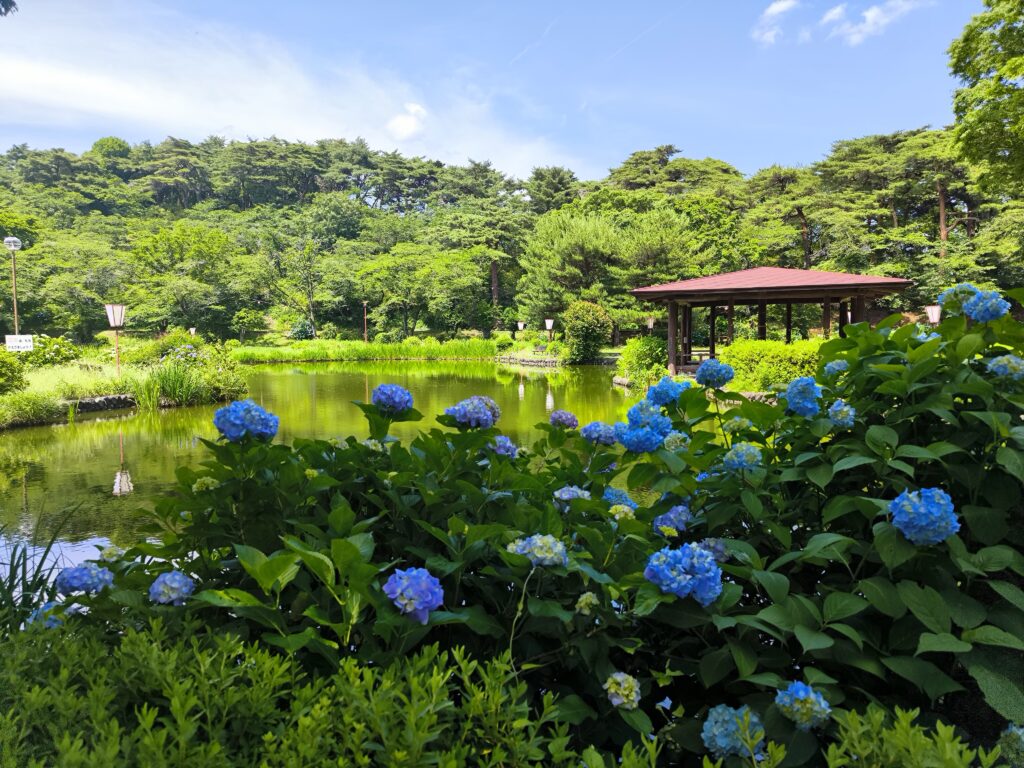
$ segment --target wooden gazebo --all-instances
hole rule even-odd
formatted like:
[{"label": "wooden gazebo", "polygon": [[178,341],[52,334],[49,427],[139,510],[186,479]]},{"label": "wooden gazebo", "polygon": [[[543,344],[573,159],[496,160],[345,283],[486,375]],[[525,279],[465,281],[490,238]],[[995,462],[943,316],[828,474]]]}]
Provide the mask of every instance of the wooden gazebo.
[{"label": "wooden gazebo", "polygon": [[847,323],[866,320],[866,301],[901,291],[912,283],[907,279],[774,267],[759,267],[751,269],[633,289],[631,293],[639,299],[667,304],[668,315],[669,371],[675,375],[681,365],[690,365],[692,358],[693,307],[710,307],[708,356],[714,357],[716,349],[716,321],[723,307],[727,323],[727,336],[730,342],[734,335],[734,306],[757,306],[758,338],[766,339],[767,304],[785,305],[786,342],[790,343],[792,335],[792,305],[797,304],[822,304],[822,326],[826,337],[830,332],[834,305],[838,310],[839,335]]}]

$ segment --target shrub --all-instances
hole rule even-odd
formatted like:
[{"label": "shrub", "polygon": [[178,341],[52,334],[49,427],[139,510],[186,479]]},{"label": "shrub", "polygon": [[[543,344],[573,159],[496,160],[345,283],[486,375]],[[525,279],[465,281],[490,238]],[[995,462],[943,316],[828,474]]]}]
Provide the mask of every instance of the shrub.
[{"label": "shrub", "polygon": [[27,384],[24,374],[25,367],[23,361],[18,357],[18,353],[12,353],[0,348],[0,395],[17,392],[25,388]]},{"label": "shrub", "polygon": [[609,340],[612,330],[612,322],[607,312],[600,305],[584,301],[578,301],[571,303],[561,317],[564,330],[565,361],[571,364],[592,363],[599,359],[600,349]]},{"label": "shrub", "polygon": [[501,354],[512,349],[515,343],[509,336],[496,336],[494,340],[497,353]]},{"label": "shrub", "polygon": [[0,427],[19,426],[48,423],[59,420],[67,415],[69,406],[59,400],[55,394],[42,392],[23,391],[0,396]]},{"label": "shrub", "polygon": [[259,310],[250,308],[246,308],[237,311],[232,318],[231,328],[239,334],[239,340],[244,340],[245,336],[247,332],[257,332],[266,330],[267,324],[267,319],[265,313]]},{"label": "shrub", "polygon": [[617,372],[621,376],[629,380],[632,386],[639,389],[644,389],[667,374],[667,346],[664,340],[655,336],[639,336],[628,339],[616,363]]},{"label": "shrub", "polygon": [[319,338],[328,339],[335,339],[339,337],[340,329],[334,322],[325,322],[320,327],[317,334]]},{"label": "shrub", "polygon": [[[121,354],[123,363],[142,364],[157,363],[171,350],[191,345],[196,348],[202,347],[204,343],[201,337],[191,335],[187,330],[179,328],[172,328],[166,333],[152,339],[143,339],[121,336]],[[106,352],[112,362],[115,352],[112,345]]]},{"label": "shrub", "polygon": [[22,359],[27,367],[36,368],[64,364],[80,358],[80,349],[69,340],[63,337],[52,337],[45,335],[36,335],[34,339],[33,350],[22,354]]},{"label": "shrub", "polygon": [[786,344],[778,341],[741,340],[720,349],[717,358],[735,368],[735,378],[731,385],[733,390],[760,392],[785,384],[797,377],[813,375],[817,368],[821,340],[815,339]]},{"label": "shrub", "polygon": [[414,336],[410,336],[405,339],[403,343],[407,346],[415,348],[423,345],[423,341],[420,337]]},{"label": "shrub", "polygon": [[296,340],[305,340],[315,338],[315,331],[312,323],[306,318],[300,318],[293,323],[289,334],[291,339]]}]

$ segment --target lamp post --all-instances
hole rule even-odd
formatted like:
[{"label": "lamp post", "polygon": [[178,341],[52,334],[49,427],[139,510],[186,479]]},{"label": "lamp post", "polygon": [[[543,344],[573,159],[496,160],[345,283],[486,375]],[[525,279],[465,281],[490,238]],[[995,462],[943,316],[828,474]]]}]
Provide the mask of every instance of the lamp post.
[{"label": "lamp post", "polygon": [[924,308],[927,316],[928,322],[933,325],[939,324],[941,317],[941,306],[937,304],[934,305],[929,305]]},{"label": "lamp post", "polygon": [[548,340],[550,343],[553,339],[553,331],[554,319],[548,318],[544,320],[545,326],[548,332]]},{"label": "lamp post", "polygon": [[119,429],[119,453],[120,463],[119,470],[116,472],[112,491],[113,495],[118,497],[130,494],[135,489],[129,473],[124,466],[124,451],[123,430]]},{"label": "lamp post", "polygon": [[109,325],[115,331],[115,356],[117,377],[120,378],[119,332],[124,327],[126,307],[122,304],[104,304]]},{"label": "lamp post", "polygon": [[363,331],[364,343],[368,343],[368,336],[367,313],[367,309],[368,301],[363,301],[364,314],[363,319]]},{"label": "lamp post", "polygon": [[652,335],[656,320],[655,316],[652,315],[647,317],[647,324],[649,335]]},{"label": "lamp post", "polygon": [[13,320],[14,330],[14,335],[19,335],[19,321],[17,301],[16,272],[16,252],[21,249],[22,243],[19,238],[11,236],[4,239],[4,246],[11,252],[12,288]]}]

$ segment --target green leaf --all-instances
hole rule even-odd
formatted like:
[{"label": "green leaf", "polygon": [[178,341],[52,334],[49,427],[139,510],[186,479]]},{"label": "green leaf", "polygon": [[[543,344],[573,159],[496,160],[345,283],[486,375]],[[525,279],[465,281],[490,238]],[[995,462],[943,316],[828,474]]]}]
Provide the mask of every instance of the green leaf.
[{"label": "green leaf", "polygon": [[919,638],[919,642],[915,655],[919,655],[928,652],[941,652],[962,653],[970,651],[973,647],[969,642],[965,642],[947,633],[940,634],[922,633]]},{"label": "green leaf", "polygon": [[985,339],[979,334],[966,334],[957,341],[955,354],[961,360],[965,360],[972,357],[985,346]]},{"label": "green leaf", "polygon": [[653,732],[654,728],[648,716],[641,709],[625,710],[619,707],[617,710],[620,716],[633,730],[645,736]]},{"label": "green leaf", "polygon": [[907,609],[896,588],[891,582],[882,577],[874,577],[860,581],[857,587],[875,608],[891,618],[898,619],[905,615]]},{"label": "green leaf", "polygon": [[883,664],[898,675],[910,681],[934,700],[945,694],[963,690],[963,688],[934,664],[918,658],[901,656],[881,657]]},{"label": "green leaf", "polygon": [[842,592],[832,592],[824,599],[823,618],[826,623],[841,620],[861,612],[869,605],[868,601],[856,595]]},{"label": "green leaf", "polygon": [[884,456],[887,448],[895,449],[899,441],[897,433],[892,428],[882,425],[872,425],[867,430],[865,434],[865,440],[868,445],[874,452],[880,456]]},{"label": "green leaf", "polygon": [[571,621],[574,615],[573,612],[564,609],[557,601],[548,599],[542,599],[531,596],[528,600],[527,608],[530,614],[537,617],[554,618],[566,623]]},{"label": "green leaf", "polygon": [[872,464],[878,460],[874,457],[859,455],[853,455],[842,458],[833,465],[833,473],[836,475],[849,469],[866,464]]},{"label": "green leaf", "polygon": [[752,674],[757,669],[758,663],[757,653],[751,648],[745,644],[737,641],[731,640],[727,643],[740,677],[746,677]]},{"label": "green leaf", "polygon": [[948,607],[939,593],[931,587],[922,586],[910,581],[901,581],[897,586],[900,597],[916,618],[930,630],[937,634],[949,633],[951,626],[951,619]]},{"label": "green leaf", "polygon": [[263,607],[263,603],[255,596],[243,590],[232,588],[222,590],[205,590],[194,595],[193,599],[215,606],[232,608],[246,606]]},{"label": "green leaf", "polygon": [[754,570],[752,573],[753,578],[762,585],[773,601],[777,603],[784,601],[789,592],[789,579],[785,576],[779,573],[760,570]]},{"label": "green leaf", "polygon": [[554,717],[556,721],[567,723],[571,725],[578,725],[587,719],[596,718],[597,714],[581,697],[575,694],[559,697],[555,705]]},{"label": "green leaf", "polygon": [[988,581],[987,585],[1002,597],[1020,610],[1024,612],[1024,591],[1015,585],[1007,582],[999,581]]},{"label": "green leaf", "polygon": [[240,544],[235,544],[234,548],[240,562],[247,573],[255,578],[261,566],[267,561],[267,557],[262,552],[255,548]]},{"label": "green leaf", "polygon": [[1005,471],[1013,476],[1020,482],[1024,483],[1024,459],[1021,452],[1006,446],[1001,446],[996,453],[996,458],[997,462]]},{"label": "green leaf", "polygon": [[884,563],[890,571],[912,558],[917,552],[916,547],[907,540],[894,526],[887,522],[880,522],[873,525],[874,541],[875,547]]},{"label": "green leaf", "polygon": [[820,464],[807,470],[807,477],[817,486],[824,489],[830,481],[833,475],[833,466],[829,464]]},{"label": "green leaf", "polygon": [[1024,640],[997,627],[990,625],[983,625],[973,629],[965,630],[962,634],[963,639],[971,642],[997,646],[1024,651]]},{"label": "green leaf", "polygon": [[264,592],[268,593],[276,587],[277,591],[283,590],[294,578],[299,569],[296,554],[288,552],[279,552],[261,564],[254,575]]},{"label": "green leaf", "polygon": [[823,633],[809,628],[803,625],[796,625],[794,632],[806,653],[816,650],[830,648],[834,643],[834,639]]},{"label": "green leaf", "polygon": [[297,554],[300,559],[319,580],[329,587],[334,587],[334,566],[332,562],[326,555],[311,549],[294,536],[285,536],[282,540],[286,546]]},{"label": "green leaf", "polygon": [[1009,652],[1003,651],[994,653],[988,649],[976,649],[971,653],[960,658],[970,674],[978,684],[987,704],[1005,718],[1013,722],[1024,722],[1024,670],[1019,653],[1013,652],[1012,658],[1003,655]]}]

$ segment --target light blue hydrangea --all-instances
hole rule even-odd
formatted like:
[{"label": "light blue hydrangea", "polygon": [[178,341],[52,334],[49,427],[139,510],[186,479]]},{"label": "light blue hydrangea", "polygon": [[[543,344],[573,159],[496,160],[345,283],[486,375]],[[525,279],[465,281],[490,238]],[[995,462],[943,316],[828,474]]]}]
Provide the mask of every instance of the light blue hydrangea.
[{"label": "light blue hydrangea", "polygon": [[565,544],[551,534],[535,534],[523,539],[518,539],[510,543],[506,548],[509,552],[527,557],[534,566],[568,566],[568,557]]},{"label": "light blue hydrangea", "polygon": [[670,376],[663,376],[659,382],[648,389],[646,396],[647,400],[654,403],[659,406],[666,406],[677,402],[683,391],[684,391],[692,386],[689,381],[679,382],[674,381]]},{"label": "light blue hydrangea", "polygon": [[[720,759],[732,756],[759,758],[764,747],[763,735],[763,726],[760,718],[745,705],[739,708],[732,708],[722,703],[710,709],[702,729],[702,739],[705,746],[714,757]],[[743,742],[743,719],[749,713],[749,736],[753,737],[757,732],[762,732],[762,738],[755,744],[753,756]]]},{"label": "light blue hydrangea", "polygon": [[396,384],[381,384],[374,389],[371,398],[372,403],[382,412],[388,415],[397,415],[413,407],[413,396],[408,390]]},{"label": "light blue hydrangea", "polygon": [[687,529],[687,525],[694,519],[687,504],[680,504],[672,507],[666,512],[655,517],[652,524],[654,532],[667,537],[677,536]]},{"label": "light blue hydrangea", "polygon": [[556,501],[561,502],[566,504],[574,499],[584,499],[589,500],[591,496],[590,492],[574,485],[567,485],[555,491],[553,495]]},{"label": "light blue hydrangea", "polygon": [[687,543],[676,549],[666,547],[651,555],[644,571],[645,578],[656,586],[664,593],[670,593],[682,598],[692,595],[697,602],[705,607],[711,604],[722,592],[722,572],[711,552],[694,543]]},{"label": "light blue hydrangea", "polygon": [[662,444],[665,438],[672,430],[672,421],[661,412],[661,407],[649,400],[642,400],[631,407],[627,413],[627,423],[619,423],[615,425],[616,437],[622,445],[632,452],[641,453],[657,450]]},{"label": "light blue hydrangea", "polygon": [[700,364],[695,374],[695,378],[698,383],[703,386],[716,389],[720,389],[730,382],[734,377],[734,369],[729,365],[721,362],[716,359],[710,358]]},{"label": "light blue hydrangea", "polygon": [[804,682],[794,681],[786,689],[778,691],[774,702],[783,715],[795,723],[798,729],[808,731],[823,724],[828,721],[831,709],[828,703],[822,695]]},{"label": "light blue hydrangea", "polygon": [[603,687],[612,706],[626,710],[632,710],[637,708],[641,699],[641,689],[637,679],[623,672],[615,672],[609,676]]},{"label": "light blue hydrangea", "polygon": [[149,597],[152,602],[160,604],[168,604],[176,606],[182,606],[187,598],[194,592],[195,582],[180,571],[173,570],[158,575],[149,588]]},{"label": "light blue hydrangea", "polygon": [[1012,354],[1008,354],[993,358],[987,361],[986,365],[988,372],[995,376],[1003,378],[1007,378],[1013,381],[1021,381],[1024,377],[1024,359]]},{"label": "light blue hydrangea", "polygon": [[818,414],[820,410],[818,400],[821,396],[822,388],[815,381],[814,377],[806,376],[797,378],[790,382],[786,390],[785,396],[787,403],[787,410],[803,417],[810,418]]},{"label": "light blue hydrangea", "polygon": [[549,422],[552,426],[561,427],[567,429],[575,429],[579,424],[578,419],[574,414],[568,411],[560,409],[552,411],[549,418]]},{"label": "light blue hydrangea", "polygon": [[828,411],[828,416],[831,422],[836,428],[849,429],[854,426],[856,417],[856,410],[842,399],[837,399],[830,407]]},{"label": "light blue hydrangea", "polygon": [[109,569],[99,566],[95,563],[87,563],[82,565],[65,568],[58,574],[55,580],[55,586],[59,594],[66,595],[78,593],[94,594],[113,584],[113,574]]},{"label": "light blue hydrangea", "polygon": [[496,403],[490,397],[474,395],[446,409],[445,414],[454,418],[458,425],[465,428],[479,428],[486,429],[492,427],[497,421],[500,416],[500,410]]},{"label": "light blue hydrangea", "polygon": [[840,359],[831,361],[824,366],[824,375],[829,378],[834,378],[849,370],[849,363],[847,360]]},{"label": "light blue hydrangea", "polygon": [[690,438],[687,434],[674,430],[666,435],[663,441],[663,447],[669,451],[673,451],[685,450],[690,445]]},{"label": "light blue hydrangea", "polygon": [[1010,308],[1010,303],[1003,299],[998,291],[978,291],[975,295],[963,303],[962,308],[965,315],[977,322],[989,322],[1007,314]]},{"label": "light blue hydrangea", "polygon": [[605,490],[602,499],[612,505],[619,504],[625,505],[634,510],[638,508],[638,503],[632,499],[628,493],[624,490],[608,486]]},{"label": "light blue hydrangea", "polygon": [[33,610],[26,620],[26,625],[35,624],[41,622],[43,627],[47,629],[52,629],[63,625],[63,620],[58,609],[61,604],[55,601],[47,601]]},{"label": "light blue hydrangea", "polygon": [[598,421],[593,421],[583,427],[580,433],[583,438],[594,444],[607,445],[612,445],[616,442],[615,428],[613,425]]},{"label": "light blue hydrangea", "polygon": [[498,435],[489,447],[494,453],[511,458],[516,458],[518,454],[519,448],[509,437],[502,435]]},{"label": "light blue hydrangea", "polygon": [[960,525],[950,496],[940,488],[926,488],[916,491],[905,491],[890,502],[889,509],[893,524],[907,539],[916,545],[928,545],[942,542],[959,531]]},{"label": "light blue hydrangea", "polygon": [[937,303],[941,306],[945,307],[948,303],[955,303],[961,305],[979,293],[979,289],[971,283],[961,283],[944,290],[937,296]]},{"label": "light blue hydrangea", "polygon": [[272,439],[278,431],[279,421],[277,416],[265,410],[251,399],[236,401],[215,411],[213,424],[228,441],[237,442],[248,436],[266,440]]},{"label": "light blue hydrangea", "polygon": [[424,568],[411,568],[405,570],[397,569],[384,584],[383,589],[385,594],[401,612],[423,625],[428,623],[429,613],[443,604],[444,594],[440,581]]},{"label": "light blue hydrangea", "polygon": [[[748,442],[741,442],[733,445],[723,458],[723,467],[732,472],[751,470],[761,466],[763,459],[761,449]],[[696,479],[701,482],[701,476]]]}]

